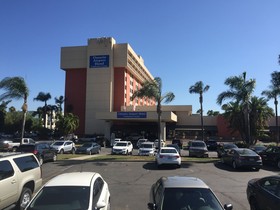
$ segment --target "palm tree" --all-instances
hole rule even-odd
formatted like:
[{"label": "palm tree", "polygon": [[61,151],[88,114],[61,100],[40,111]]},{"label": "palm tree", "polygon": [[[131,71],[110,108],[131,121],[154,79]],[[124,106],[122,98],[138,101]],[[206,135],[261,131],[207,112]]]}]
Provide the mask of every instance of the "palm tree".
[{"label": "palm tree", "polygon": [[58,108],[58,113],[62,113],[62,104],[63,104],[65,100],[63,96],[62,96],[57,97],[59,98],[55,97],[55,102]]},{"label": "palm tree", "polygon": [[168,92],[164,94],[162,94],[162,81],[160,77],[155,77],[154,80],[149,81],[145,81],[140,89],[135,91],[130,99],[133,100],[137,97],[140,98],[146,98],[153,99],[155,100],[157,104],[158,124],[158,133],[159,147],[159,151],[161,147],[161,143],[160,143],[162,138],[161,131],[161,112],[162,114],[161,105],[162,101],[164,101],[164,103],[168,103],[172,101],[175,97],[175,96],[172,92]]},{"label": "palm tree", "polygon": [[19,99],[23,99],[23,104],[21,108],[22,108],[23,113],[22,128],[21,136],[23,139],[24,135],[25,129],[26,116],[28,107],[27,105],[27,101],[29,94],[29,89],[25,81],[22,77],[7,77],[0,81],[0,89],[3,89],[7,92],[5,92],[1,95],[0,96],[0,101],[7,99],[14,99],[18,100]]},{"label": "palm tree", "polygon": [[246,80],[246,72],[243,72],[243,74],[239,76],[232,76],[226,79],[224,83],[230,87],[230,89],[219,94],[217,98],[217,104],[221,105],[225,99],[235,99],[236,103],[241,105],[242,108],[244,113],[246,113],[244,116],[246,124],[245,129],[247,132],[246,137],[246,141],[247,143],[251,142],[250,139],[250,133],[249,104],[251,97],[252,94],[255,88],[256,83],[256,79],[252,79]]},{"label": "palm tree", "polygon": [[75,115],[71,113],[68,113],[63,116],[64,115],[58,115],[59,119],[56,125],[57,125],[58,130],[65,136],[67,136],[75,131],[79,126],[79,120],[78,116]]},{"label": "palm tree", "polygon": [[276,119],[275,117],[276,122],[277,134],[277,144],[279,144],[279,133],[278,116],[278,101],[277,99],[280,94],[280,72],[274,71],[271,75],[271,85],[269,86],[269,90],[266,90],[262,92],[262,95],[266,96],[267,100],[274,99],[275,111]]},{"label": "palm tree", "polygon": [[201,81],[199,81],[197,82],[189,88],[189,93],[193,94],[191,93],[199,94],[200,109],[201,121],[202,140],[204,140],[204,131],[203,114],[203,93],[207,92],[209,90],[210,86],[208,85],[204,86],[203,82]]},{"label": "palm tree", "polygon": [[47,102],[50,98],[51,100],[51,94],[49,93],[39,92],[39,95],[38,93],[37,97],[34,98],[35,101],[39,101],[44,102],[44,127],[46,127],[46,122],[47,106]]}]

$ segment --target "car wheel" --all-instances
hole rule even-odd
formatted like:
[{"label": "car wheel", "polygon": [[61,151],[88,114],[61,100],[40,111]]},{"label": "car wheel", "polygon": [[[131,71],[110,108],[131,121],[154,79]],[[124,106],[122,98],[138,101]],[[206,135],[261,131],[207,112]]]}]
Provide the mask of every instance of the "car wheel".
[{"label": "car wheel", "polygon": [[54,162],[58,161],[57,160],[57,156],[58,155],[54,154],[52,160]]},{"label": "car wheel", "polygon": [[64,154],[64,150],[62,148],[59,152],[60,154]]},{"label": "car wheel", "polygon": [[39,155],[38,160],[40,164],[41,165],[42,165],[44,161],[43,162],[43,158],[44,157],[40,156]]},{"label": "car wheel", "polygon": [[97,150],[97,154],[100,154],[101,150],[101,148]]},{"label": "car wheel", "polygon": [[89,154],[90,155],[92,155],[92,151],[90,149]]},{"label": "car wheel", "polygon": [[128,150],[126,151],[126,155],[129,155]]},{"label": "car wheel", "polygon": [[250,210],[259,210],[258,205],[256,199],[252,198],[251,200],[250,198]]},{"label": "car wheel", "polygon": [[237,166],[235,161],[232,162],[232,167],[235,169],[237,169]]},{"label": "car wheel", "polygon": [[179,164],[176,166],[179,168],[181,168],[181,165]]},{"label": "car wheel", "polygon": [[75,154],[75,149],[73,147],[71,152],[73,153],[71,154]]},{"label": "car wheel", "polygon": [[20,196],[20,198],[17,205],[17,209],[24,210],[22,209],[26,209],[25,208],[31,200],[32,195],[32,191],[28,188],[24,187]]}]

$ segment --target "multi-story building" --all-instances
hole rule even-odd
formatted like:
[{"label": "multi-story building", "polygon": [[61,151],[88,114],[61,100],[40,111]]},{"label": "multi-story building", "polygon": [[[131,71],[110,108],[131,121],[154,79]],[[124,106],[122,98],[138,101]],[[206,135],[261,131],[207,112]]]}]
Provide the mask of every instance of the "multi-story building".
[{"label": "multi-story building", "polygon": [[[144,81],[154,79],[152,75],[145,66],[143,58],[135,52],[128,43],[119,44],[111,37],[88,39],[87,45],[83,46],[61,47],[61,68],[66,72],[65,89],[65,111],[73,113],[79,117],[80,125],[76,133],[81,136],[86,135],[103,134],[110,139],[111,133],[121,133],[125,135],[132,133],[156,135],[157,131],[157,119],[156,104],[154,100],[137,98],[132,101],[131,97],[134,91],[140,88]],[[168,134],[174,136],[176,132],[185,135],[194,137],[201,134],[200,119],[199,115],[192,115],[192,105],[184,106],[162,106],[162,120],[161,127],[164,140]],[[220,117],[204,116],[204,123],[206,136],[219,136],[223,137],[232,136],[226,125],[224,119]]]}]

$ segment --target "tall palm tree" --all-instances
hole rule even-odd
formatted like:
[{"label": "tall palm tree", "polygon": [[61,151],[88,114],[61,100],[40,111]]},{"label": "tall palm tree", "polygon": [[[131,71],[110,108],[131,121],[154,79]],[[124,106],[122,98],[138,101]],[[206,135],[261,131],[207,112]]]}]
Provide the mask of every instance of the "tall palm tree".
[{"label": "tall palm tree", "polygon": [[155,77],[154,80],[149,81],[145,81],[140,89],[135,91],[130,99],[133,100],[137,97],[140,98],[146,98],[153,99],[155,100],[157,104],[158,124],[158,133],[159,147],[159,151],[161,147],[161,143],[160,143],[162,138],[161,131],[161,115],[162,111],[161,106],[162,101],[164,101],[164,103],[168,103],[172,101],[175,97],[175,96],[172,92],[168,92],[164,94],[162,94],[162,81],[160,77]]},{"label": "tall palm tree", "polygon": [[38,93],[37,97],[34,98],[35,101],[39,101],[44,102],[44,127],[46,127],[46,123],[47,107],[47,102],[50,98],[51,100],[51,94],[49,93],[39,92],[39,95]]},{"label": "tall palm tree", "polygon": [[246,138],[246,142],[249,143],[250,141],[250,132],[249,105],[251,97],[256,85],[256,81],[257,80],[253,79],[246,80],[246,72],[243,72],[242,75],[238,76],[232,76],[226,79],[224,83],[224,84],[228,85],[230,89],[219,94],[217,98],[217,104],[221,105],[225,99],[233,99],[239,104],[240,104],[243,109],[246,124],[246,128],[244,129],[247,131]]},{"label": "tall palm tree", "polygon": [[7,99],[14,99],[18,100],[19,99],[23,99],[23,104],[21,108],[22,108],[23,113],[22,128],[21,136],[23,139],[24,135],[25,129],[26,116],[28,108],[27,104],[27,100],[29,95],[29,89],[25,81],[22,77],[6,77],[0,81],[0,89],[4,89],[6,91],[1,95],[0,96],[0,101]]},{"label": "tall palm tree", "polygon": [[62,113],[62,104],[63,104],[65,100],[63,96],[58,96],[60,97],[55,97],[55,102],[58,108],[58,113]]},{"label": "tall palm tree", "polygon": [[269,86],[269,90],[266,90],[262,92],[262,95],[266,96],[266,97],[268,100],[273,99],[274,101],[275,108],[275,112],[276,118],[275,117],[276,122],[277,134],[277,144],[279,144],[279,133],[278,116],[278,101],[277,99],[280,94],[280,72],[274,71],[271,75],[271,85]]},{"label": "tall palm tree", "polygon": [[191,93],[199,94],[200,111],[201,119],[201,126],[202,136],[202,140],[204,140],[204,131],[203,114],[203,93],[207,92],[209,90],[210,86],[208,85],[204,86],[203,82],[201,81],[199,81],[197,82],[189,88],[189,93],[193,94]]}]

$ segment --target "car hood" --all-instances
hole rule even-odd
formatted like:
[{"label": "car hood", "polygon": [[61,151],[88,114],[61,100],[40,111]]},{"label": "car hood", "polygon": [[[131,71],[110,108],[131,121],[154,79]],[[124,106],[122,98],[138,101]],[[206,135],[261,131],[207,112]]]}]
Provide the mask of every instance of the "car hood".
[{"label": "car hood", "polygon": [[140,151],[153,151],[155,149],[151,148],[139,148]]}]

